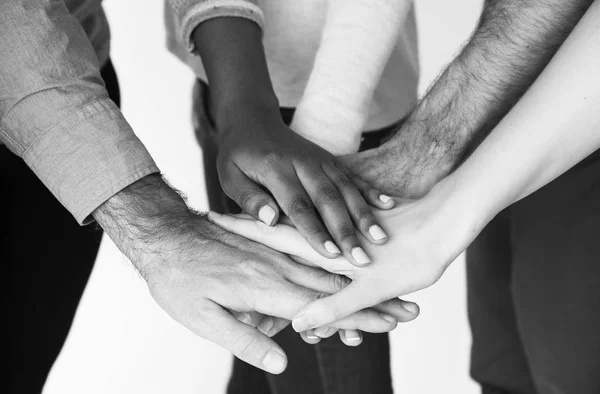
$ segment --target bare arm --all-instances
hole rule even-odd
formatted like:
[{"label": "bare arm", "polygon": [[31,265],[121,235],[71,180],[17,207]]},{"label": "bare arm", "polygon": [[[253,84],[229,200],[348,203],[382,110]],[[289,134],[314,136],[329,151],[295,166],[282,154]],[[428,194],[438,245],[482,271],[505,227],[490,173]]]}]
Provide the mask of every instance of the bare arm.
[{"label": "bare arm", "polygon": [[596,0],[584,17],[547,67],[523,97],[473,153],[469,159],[451,176],[451,183],[455,183],[458,188],[475,194],[473,198],[485,204],[484,211],[489,220],[502,209],[539,189],[600,148],[600,2]]},{"label": "bare arm", "polygon": [[455,169],[510,109],[523,94],[543,69],[590,5],[593,0],[546,0],[542,1],[522,0],[487,0],[479,24],[465,47],[440,76],[393,139],[378,149],[346,157],[353,170],[377,187],[392,194],[414,197],[422,196],[439,180]]}]

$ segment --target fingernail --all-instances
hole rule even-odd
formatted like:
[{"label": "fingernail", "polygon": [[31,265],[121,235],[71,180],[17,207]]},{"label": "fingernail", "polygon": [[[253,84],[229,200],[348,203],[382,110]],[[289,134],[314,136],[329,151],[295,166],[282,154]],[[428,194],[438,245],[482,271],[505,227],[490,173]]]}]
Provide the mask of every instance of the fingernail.
[{"label": "fingernail", "polygon": [[314,328],[314,327],[306,315],[302,314],[294,318],[292,322],[292,326],[296,332],[302,332]]},{"label": "fingernail", "polygon": [[248,325],[252,325],[252,319],[249,313],[245,312],[239,316],[239,320],[243,323]]},{"label": "fingernail", "polygon": [[404,309],[413,315],[418,313],[419,311],[419,307],[414,303],[402,301],[401,304]]},{"label": "fingernail", "polygon": [[311,329],[306,331],[306,337],[311,340],[316,340],[320,339],[320,337],[316,335],[314,330]]},{"label": "fingernail", "polygon": [[270,350],[263,359],[262,363],[265,369],[272,373],[278,373],[282,372],[285,368],[286,364],[286,359],[284,355],[279,352],[275,350]]},{"label": "fingernail", "polygon": [[324,243],[324,246],[327,251],[328,252],[334,254],[340,254],[341,252],[337,246],[331,241],[330,242],[329,240]]},{"label": "fingernail", "polygon": [[359,331],[351,330],[345,332],[345,336],[347,341],[352,341],[350,342],[356,341],[360,341],[360,334],[357,332]]},{"label": "fingernail", "polygon": [[377,225],[374,225],[369,228],[369,233],[375,241],[376,240],[380,240],[384,239],[388,237],[381,227]]},{"label": "fingernail", "polygon": [[268,335],[269,331],[273,328],[274,324],[274,320],[270,317],[265,317],[261,322],[258,327],[257,327],[259,331],[266,335]]},{"label": "fingernail", "polygon": [[315,335],[316,335],[322,338],[327,338],[330,336],[332,328],[328,327],[319,327],[314,330]]},{"label": "fingernail", "polygon": [[357,264],[361,265],[365,265],[370,263],[371,261],[370,259],[361,247],[357,247],[353,248],[351,253],[353,258],[356,262]]},{"label": "fingernail", "polygon": [[385,320],[391,323],[392,323],[396,324],[397,322],[396,318],[388,314],[384,313],[380,313],[380,316]]},{"label": "fingernail", "polygon": [[276,212],[270,206],[266,205],[261,208],[260,209],[258,213],[259,219],[264,223],[268,225],[272,225],[273,219],[275,218]]},{"label": "fingernail", "polygon": [[393,199],[389,196],[384,194],[381,194],[379,197],[380,201],[386,204]]}]

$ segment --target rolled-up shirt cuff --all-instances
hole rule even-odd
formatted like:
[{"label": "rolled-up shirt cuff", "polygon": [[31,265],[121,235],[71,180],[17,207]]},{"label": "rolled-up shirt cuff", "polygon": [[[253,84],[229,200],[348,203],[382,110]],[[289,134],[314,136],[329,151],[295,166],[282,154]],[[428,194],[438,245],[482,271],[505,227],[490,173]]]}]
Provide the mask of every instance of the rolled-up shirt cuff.
[{"label": "rolled-up shirt cuff", "polygon": [[196,48],[193,39],[192,34],[195,28],[201,23],[207,20],[218,17],[242,17],[253,21],[259,25],[262,30],[263,26],[264,16],[259,6],[248,0],[210,0],[198,3],[181,12],[182,10],[175,11],[179,20],[179,34],[188,49],[191,53],[196,54]]},{"label": "rolled-up shirt cuff", "polygon": [[91,213],[112,196],[127,186],[147,175],[160,171],[143,144],[137,137],[115,104],[110,99],[101,99],[84,104],[70,112],[36,139],[23,154],[23,159],[54,195],[72,214],[80,224],[86,224],[92,221]]}]

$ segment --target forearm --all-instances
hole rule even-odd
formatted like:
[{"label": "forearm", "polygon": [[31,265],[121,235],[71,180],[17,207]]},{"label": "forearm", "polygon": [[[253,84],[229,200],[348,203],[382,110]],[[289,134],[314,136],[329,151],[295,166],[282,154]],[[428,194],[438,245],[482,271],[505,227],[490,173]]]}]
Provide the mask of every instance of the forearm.
[{"label": "forearm", "polygon": [[[409,172],[413,177],[421,177],[425,190],[438,180],[453,171],[506,113],[522,95],[543,69],[590,4],[592,0],[575,0],[567,2],[560,0],[537,1],[506,0],[486,2],[479,25],[464,48],[433,85],[395,137],[379,149],[366,153],[364,173],[377,172],[377,166],[385,165],[386,169],[383,181],[395,185],[395,190],[389,190],[401,194],[407,186],[405,180],[396,179],[395,173]],[[398,158],[404,155],[416,155],[409,169],[397,168]]]},{"label": "forearm", "polygon": [[338,136],[335,145],[324,147],[336,154],[357,152],[361,134],[368,116],[373,94],[396,43],[401,26],[412,6],[412,2],[407,0],[397,0],[374,2],[366,0],[329,0],[326,21],[315,63],[302,98],[297,108],[292,127],[295,131],[304,136],[315,135],[315,129]]},{"label": "forearm", "polygon": [[211,111],[217,126],[224,126],[234,119],[239,118],[241,114],[251,116],[244,121],[251,121],[253,113],[258,112],[279,118],[279,104],[273,89],[268,70],[262,40],[262,33],[258,24],[243,18],[228,17],[210,19],[200,24],[193,33],[193,38],[204,65],[210,86],[210,97]]},{"label": "forearm", "polygon": [[454,194],[459,196],[457,200],[467,200],[477,214],[490,219],[500,210],[537,190],[563,173],[600,147],[600,72],[600,2],[595,2],[548,66],[524,96],[458,170],[448,178]]},{"label": "forearm", "polygon": [[158,243],[164,248],[166,239],[185,239],[177,236],[186,233],[198,233],[200,239],[208,239],[202,234],[205,227],[212,226],[205,219],[188,208],[183,198],[164,181],[159,174],[147,176],[128,186],[110,198],[92,213],[95,219],[122,252],[127,256],[145,279],[151,271],[162,268],[158,264],[169,262],[162,260],[160,256],[163,252],[172,252],[180,249],[185,252],[183,245],[173,244],[171,250],[158,250]]}]

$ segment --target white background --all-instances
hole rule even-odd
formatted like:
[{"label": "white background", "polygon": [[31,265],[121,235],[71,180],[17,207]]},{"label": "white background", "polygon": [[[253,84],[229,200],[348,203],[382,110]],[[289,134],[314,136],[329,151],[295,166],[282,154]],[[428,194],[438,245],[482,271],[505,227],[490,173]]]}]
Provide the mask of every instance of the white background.
[{"label": "white background", "polygon": [[[218,346],[196,337],[173,321],[152,301],[143,282],[109,239],[104,239],[96,266],[78,311],[71,333],[46,385],[44,394],[96,394],[169,393],[186,394],[223,393],[231,365],[231,356]],[[203,211],[207,207],[201,164],[201,153],[192,134],[190,119],[192,73],[165,49],[162,16],[162,2],[142,0],[105,0],[104,4],[111,23],[113,36],[112,58],[120,78],[124,113],[169,180],[188,195],[191,205]],[[435,286],[410,297],[421,305],[422,314],[415,322],[399,326],[391,335],[394,386],[397,393],[477,393],[477,386],[468,376],[470,334],[467,322],[464,261],[461,256]],[[442,0],[416,0],[422,68],[421,93],[450,60],[473,29],[481,8],[481,0],[446,1]]]}]

